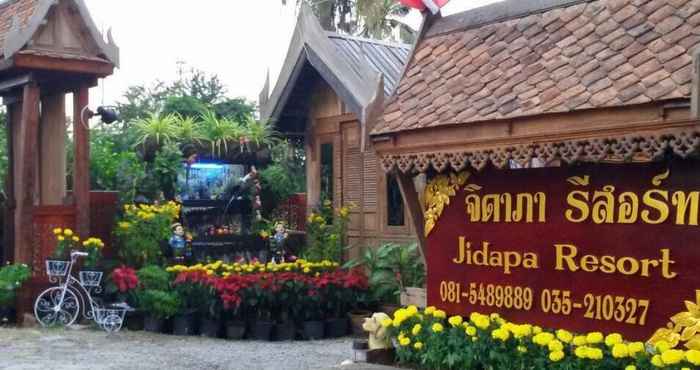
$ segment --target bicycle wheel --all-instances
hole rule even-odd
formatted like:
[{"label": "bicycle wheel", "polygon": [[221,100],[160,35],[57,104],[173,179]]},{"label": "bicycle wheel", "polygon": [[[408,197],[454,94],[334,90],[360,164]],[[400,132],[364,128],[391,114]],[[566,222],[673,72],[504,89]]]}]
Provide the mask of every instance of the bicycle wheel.
[{"label": "bicycle wheel", "polygon": [[102,328],[108,333],[118,332],[121,328],[123,321],[121,316],[113,313],[112,313],[104,317],[101,324]]},{"label": "bicycle wheel", "polygon": [[35,302],[34,309],[35,316],[38,322],[44,327],[49,327],[70,326],[75,322],[80,312],[80,304],[77,296],[71,289],[66,290],[62,301],[61,299],[64,289],[60,287],[53,287],[46,290],[39,295]]}]

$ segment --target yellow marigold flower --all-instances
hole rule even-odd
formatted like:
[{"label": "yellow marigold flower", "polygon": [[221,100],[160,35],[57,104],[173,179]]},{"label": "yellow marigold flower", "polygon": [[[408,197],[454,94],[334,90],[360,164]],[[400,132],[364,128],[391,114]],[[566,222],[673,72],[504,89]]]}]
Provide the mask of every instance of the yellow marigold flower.
[{"label": "yellow marigold flower", "polygon": [[439,333],[443,331],[444,329],[443,325],[439,323],[436,323],[432,325],[432,331],[436,333]]},{"label": "yellow marigold flower", "polygon": [[454,327],[456,327],[460,326],[463,322],[463,318],[460,316],[453,316],[448,319],[448,323]]},{"label": "yellow marigold flower", "polygon": [[659,353],[662,353],[672,348],[670,344],[666,341],[662,340],[658,342],[657,342],[655,346]]},{"label": "yellow marigold flower", "polygon": [[577,346],[574,352],[575,356],[582,359],[586,359],[587,357],[587,351],[588,347],[584,346],[579,346],[578,348]]},{"label": "yellow marigold flower", "polygon": [[561,329],[556,331],[556,336],[561,342],[565,343],[569,343],[573,340],[573,336],[570,332],[566,330]]},{"label": "yellow marigold flower", "polygon": [[73,231],[70,229],[65,229],[63,233],[64,233],[65,236],[70,237],[73,235]]},{"label": "yellow marigold flower", "polygon": [[418,308],[414,305],[409,305],[406,309],[406,311],[409,315],[410,316],[416,315],[418,312]]},{"label": "yellow marigold flower", "polygon": [[542,332],[542,328],[538,326],[533,326],[532,329],[533,334],[538,334]]},{"label": "yellow marigold flower", "polygon": [[608,335],[605,338],[605,344],[609,347],[611,347],[615,345],[623,342],[623,339],[620,333],[613,333]]},{"label": "yellow marigold flower", "polygon": [[685,359],[689,362],[694,365],[700,366],[700,351],[690,349],[692,350],[688,350],[685,354]]},{"label": "yellow marigold flower", "polygon": [[60,228],[54,228],[53,231],[54,234],[57,235],[62,234],[62,229]]},{"label": "yellow marigold flower", "polygon": [[652,357],[651,362],[655,367],[663,368],[665,366],[660,355],[657,354]]},{"label": "yellow marigold flower", "polygon": [[477,334],[477,331],[475,327],[471,326],[467,326],[465,329],[465,333],[469,336],[473,337],[474,336]]},{"label": "yellow marigold flower", "polygon": [[57,235],[57,240],[59,241],[63,241],[65,240],[64,236],[60,235],[58,237]]},{"label": "yellow marigold flower", "polygon": [[498,328],[500,329],[493,330],[491,334],[494,339],[496,339],[500,340],[504,342],[509,339],[510,335],[509,331],[507,329],[503,328]]},{"label": "yellow marigold flower", "polygon": [[546,332],[541,332],[533,337],[532,342],[541,346],[547,346],[553,339],[554,341],[554,335],[550,333]]},{"label": "yellow marigold flower", "polygon": [[636,355],[637,354],[645,351],[645,347],[644,343],[640,342],[633,342],[628,344],[627,345],[630,358],[631,357],[635,357]]},{"label": "yellow marigold flower", "polygon": [[527,347],[520,345],[521,346],[517,346],[517,351],[521,353],[527,353]]},{"label": "yellow marigold flower", "polygon": [[586,337],[584,336],[575,336],[572,341],[575,346],[584,346],[586,343],[587,345]]},{"label": "yellow marigold flower", "polygon": [[77,243],[78,242],[81,240],[76,236],[74,236],[73,235],[72,240]]},{"label": "yellow marigold flower", "polygon": [[303,271],[305,273],[310,273],[311,271],[312,270],[308,267],[305,267]]},{"label": "yellow marigold flower", "polygon": [[563,351],[564,347],[562,343],[559,340],[555,339],[551,341],[550,341],[547,346],[550,352],[554,352]]},{"label": "yellow marigold flower", "polygon": [[381,321],[381,325],[385,328],[387,328],[391,326],[393,322],[391,319],[387,318]]},{"label": "yellow marigold flower", "polygon": [[495,321],[499,319],[500,319],[500,315],[497,313],[491,313],[489,317],[490,317],[490,319]]},{"label": "yellow marigold flower", "polygon": [[669,349],[661,354],[661,358],[664,364],[669,365],[674,365],[680,363],[684,358],[684,352],[681,350]]},{"label": "yellow marigold flower", "polygon": [[622,343],[617,343],[612,346],[612,353],[613,357],[618,358],[624,358],[628,356],[629,354],[629,350],[628,346]]},{"label": "yellow marigold flower", "polygon": [[411,342],[411,340],[409,338],[405,337],[401,337],[399,340],[399,344],[402,346],[408,346]]},{"label": "yellow marigold flower", "polygon": [[119,228],[120,228],[125,230],[130,228],[130,226],[131,226],[129,222],[125,222],[123,221],[118,223]]},{"label": "yellow marigold flower", "polygon": [[514,325],[511,330],[516,338],[522,338],[531,335],[532,331],[532,326],[528,324],[524,324],[522,325]]},{"label": "yellow marigold flower", "polygon": [[421,324],[415,324],[411,331],[414,336],[418,335],[421,332],[422,328]]},{"label": "yellow marigold flower", "polygon": [[634,365],[630,365],[626,366],[624,370],[637,370],[636,366]]},{"label": "yellow marigold flower", "polygon": [[602,350],[598,348],[588,347],[586,349],[586,356],[590,359],[595,360],[599,360],[603,358],[603,354]]},{"label": "yellow marigold flower", "polygon": [[425,314],[429,316],[433,314],[436,309],[434,306],[428,306],[424,311]]},{"label": "yellow marigold flower", "polygon": [[554,351],[549,354],[549,357],[550,361],[555,362],[561,361],[564,357],[565,356],[563,351],[559,350],[561,351]]},{"label": "yellow marigold flower", "polygon": [[434,317],[439,319],[443,319],[446,318],[446,312],[442,310],[435,310],[433,314]]},{"label": "yellow marigold flower", "polygon": [[423,347],[423,343],[421,342],[418,342],[414,343],[414,348],[417,350],[421,350]]},{"label": "yellow marigold flower", "polygon": [[603,334],[599,332],[591,332],[586,335],[586,342],[589,344],[596,344],[602,342],[604,338]]}]

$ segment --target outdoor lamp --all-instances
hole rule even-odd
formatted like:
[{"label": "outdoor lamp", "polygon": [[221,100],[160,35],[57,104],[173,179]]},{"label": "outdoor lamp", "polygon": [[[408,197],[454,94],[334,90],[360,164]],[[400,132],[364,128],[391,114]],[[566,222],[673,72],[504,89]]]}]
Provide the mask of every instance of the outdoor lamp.
[{"label": "outdoor lamp", "polygon": [[85,106],[81,113],[81,123],[87,128],[88,126],[85,120],[85,116],[89,119],[95,116],[100,116],[102,122],[106,124],[110,124],[115,122],[119,120],[119,115],[117,111],[116,107],[110,106],[102,106],[98,107],[96,112],[91,111],[88,106]]},{"label": "outdoor lamp", "polygon": [[354,340],[352,348],[353,348],[353,361],[357,363],[360,362],[367,362],[367,353],[369,349],[368,342],[367,340]]}]

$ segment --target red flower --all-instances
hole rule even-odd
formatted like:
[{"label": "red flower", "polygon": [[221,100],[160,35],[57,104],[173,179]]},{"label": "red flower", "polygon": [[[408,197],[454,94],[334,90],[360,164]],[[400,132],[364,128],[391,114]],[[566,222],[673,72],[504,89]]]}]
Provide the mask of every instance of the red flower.
[{"label": "red flower", "polygon": [[134,289],[138,286],[139,282],[138,278],[134,269],[123,265],[122,266],[114,270],[111,275],[112,280],[118,288],[119,292],[124,293],[128,292],[130,290]]}]

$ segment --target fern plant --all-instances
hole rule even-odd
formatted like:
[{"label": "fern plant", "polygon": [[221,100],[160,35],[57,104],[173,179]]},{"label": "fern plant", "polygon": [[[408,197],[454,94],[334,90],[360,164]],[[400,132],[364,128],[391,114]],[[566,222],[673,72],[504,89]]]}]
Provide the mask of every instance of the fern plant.
[{"label": "fern plant", "polygon": [[200,144],[206,139],[202,132],[200,125],[195,118],[191,117],[184,117],[178,114],[175,119],[175,135],[178,141],[184,143],[193,143]]},{"label": "fern plant", "polygon": [[220,157],[228,153],[230,145],[234,145],[238,144],[240,139],[245,133],[241,126],[236,122],[227,118],[219,118],[212,110],[206,112],[201,116],[202,132],[204,139],[210,146],[212,155]]},{"label": "fern plant", "polygon": [[145,147],[153,144],[157,146],[176,140],[177,136],[176,117],[175,115],[162,115],[159,113],[151,113],[148,117],[137,120],[133,125],[137,138],[135,142],[134,147],[141,145]]}]

